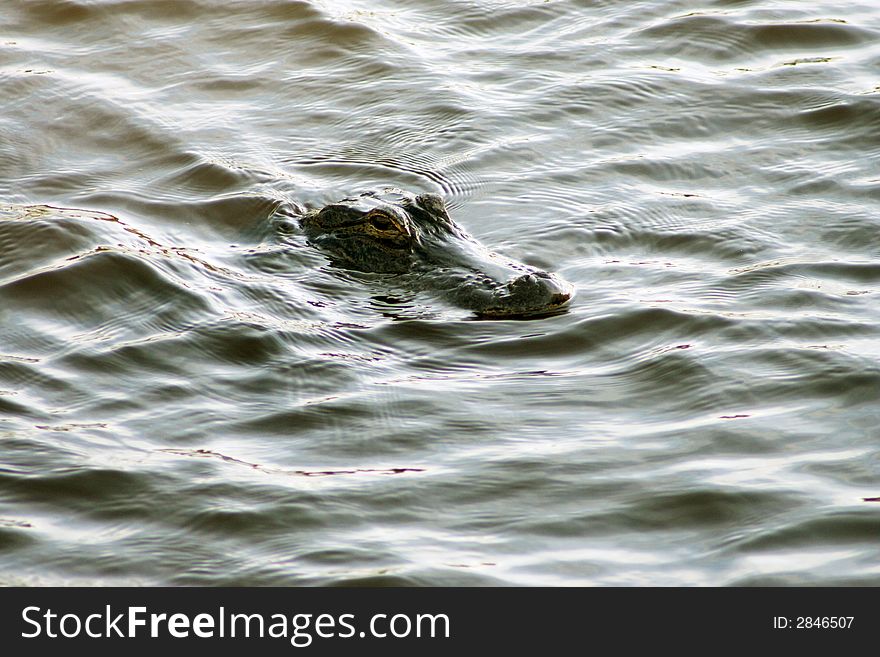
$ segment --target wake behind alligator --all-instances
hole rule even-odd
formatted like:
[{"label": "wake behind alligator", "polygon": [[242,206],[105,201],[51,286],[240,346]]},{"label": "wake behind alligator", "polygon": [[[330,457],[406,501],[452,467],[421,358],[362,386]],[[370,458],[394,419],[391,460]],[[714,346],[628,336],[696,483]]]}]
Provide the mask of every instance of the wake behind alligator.
[{"label": "wake behind alligator", "polygon": [[574,287],[558,276],[500,256],[488,250],[451,219],[442,198],[434,194],[415,194],[395,189],[369,192],[305,213],[299,222],[309,241],[339,266],[360,271],[411,275],[423,286],[442,294],[453,303],[485,318],[519,318],[544,316],[564,309],[573,297]]}]

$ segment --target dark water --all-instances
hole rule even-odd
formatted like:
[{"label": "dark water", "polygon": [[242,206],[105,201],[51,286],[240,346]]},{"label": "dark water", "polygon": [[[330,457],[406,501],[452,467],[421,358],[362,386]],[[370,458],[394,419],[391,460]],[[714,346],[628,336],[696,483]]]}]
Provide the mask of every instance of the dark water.
[{"label": "dark water", "polygon": [[[403,1],[9,0],[0,9],[0,578],[3,584],[437,584],[592,585],[880,584],[880,502],[880,441],[880,9],[877,4],[796,1],[612,2]],[[459,223],[497,252],[559,274],[577,286],[577,296],[568,313],[535,321],[479,321],[428,293],[402,294],[392,278],[339,270],[306,243],[290,213],[384,185],[443,194]]]}]

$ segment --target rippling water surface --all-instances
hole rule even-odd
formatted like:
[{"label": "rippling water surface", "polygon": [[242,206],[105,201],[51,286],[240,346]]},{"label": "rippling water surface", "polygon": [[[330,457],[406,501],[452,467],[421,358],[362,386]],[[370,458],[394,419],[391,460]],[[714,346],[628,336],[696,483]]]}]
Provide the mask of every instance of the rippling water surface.
[{"label": "rippling water surface", "polygon": [[[214,584],[620,585],[880,584],[880,396],[880,8],[873,2],[740,0],[691,2],[340,0],[11,0],[0,11],[0,579],[5,584]],[[389,185],[444,196],[455,219],[492,250],[564,277],[578,289],[568,313],[531,321],[480,321],[424,290],[397,290],[395,276],[345,271],[307,244],[294,217],[305,209]]]}]

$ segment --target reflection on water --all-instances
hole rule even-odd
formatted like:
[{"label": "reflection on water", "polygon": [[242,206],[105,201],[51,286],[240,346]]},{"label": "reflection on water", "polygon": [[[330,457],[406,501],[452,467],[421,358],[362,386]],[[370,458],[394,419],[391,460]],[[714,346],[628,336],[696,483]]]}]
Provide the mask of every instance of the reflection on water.
[{"label": "reflection on water", "polygon": [[[4,101],[0,116],[0,581],[7,584],[500,584],[537,585],[878,584],[880,373],[880,92],[877,7],[788,1],[615,3],[502,1],[260,2],[35,0],[9,3],[0,33]],[[573,282],[578,292],[569,312],[534,321],[479,321],[437,296],[385,276],[339,269],[305,241],[295,218],[304,209],[387,185],[443,195],[457,220],[489,248]]]}]

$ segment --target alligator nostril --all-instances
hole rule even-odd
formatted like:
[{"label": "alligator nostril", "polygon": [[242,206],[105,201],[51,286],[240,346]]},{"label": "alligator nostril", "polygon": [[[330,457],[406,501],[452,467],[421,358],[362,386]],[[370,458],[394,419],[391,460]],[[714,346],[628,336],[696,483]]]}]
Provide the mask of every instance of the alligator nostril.
[{"label": "alligator nostril", "polygon": [[554,287],[552,278],[542,272],[535,272],[522,275],[515,279],[511,280],[508,284],[509,288],[513,291],[548,290]]},{"label": "alligator nostril", "polygon": [[521,276],[511,281],[510,284],[511,287],[524,287],[533,286],[538,283],[538,280],[534,274],[529,273]]},{"label": "alligator nostril", "polygon": [[508,282],[506,288],[510,297],[525,305],[537,307],[548,305],[558,305],[563,304],[571,298],[573,292],[569,286],[551,274],[545,272],[537,271],[524,274]]}]

